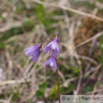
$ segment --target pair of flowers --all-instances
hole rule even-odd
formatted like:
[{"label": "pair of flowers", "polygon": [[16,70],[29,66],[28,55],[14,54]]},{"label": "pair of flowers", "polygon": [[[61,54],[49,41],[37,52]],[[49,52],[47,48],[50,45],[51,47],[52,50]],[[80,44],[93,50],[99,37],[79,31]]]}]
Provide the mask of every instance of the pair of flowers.
[{"label": "pair of flowers", "polygon": [[[46,55],[48,53],[52,56],[44,63],[43,64],[43,65],[53,67],[51,68],[56,68],[57,70],[57,67],[56,60],[55,60],[57,56],[60,56],[59,48],[58,44],[59,40],[58,39],[58,35],[54,38],[53,39],[53,40],[44,47],[43,50]],[[28,55],[30,55],[28,56],[33,58],[31,59],[35,62],[37,61],[39,54],[41,47],[42,49],[42,44],[44,43],[41,43],[39,44],[35,46],[34,46],[24,49],[25,54]]]}]

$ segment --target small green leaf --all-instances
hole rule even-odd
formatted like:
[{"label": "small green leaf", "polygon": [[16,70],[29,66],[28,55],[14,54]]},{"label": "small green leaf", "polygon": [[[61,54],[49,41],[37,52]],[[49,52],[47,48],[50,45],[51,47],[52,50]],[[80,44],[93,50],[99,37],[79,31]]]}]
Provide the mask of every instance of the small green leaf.
[{"label": "small green leaf", "polygon": [[44,92],[41,90],[37,90],[35,96],[38,98],[44,97]]},{"label": "small green leaf", "polygon": [[44,83],[39,85],[39,89],[43,91],[46,89],[47,85],[47,83],[45,81]]},{"label": "small green leaf", "polygon": [[99,81],[98,80],[96,84],[98,85],[96,86],[101,86],[102,83]]},{"label": "small green leaf", "polygon": [[56,82],[53,88],[48,97],[52,96],[56,91],[57,93],[57,84]]},{"label": "small green leaf", "polygon": [[1,49],[5,47],[5,44],[4,43],[0,43],[0,47]]},{"label": "small green leaf", "polygon": [[40,65],[37,64],[35,68],[36,69],[40,68]]},{"label": "small green leaf", "polygon": [[73,90],[74,86],[73,83],[70,83],[68,87],[69,92],[70,91]]},{"label": "small green leaf", "polygon": [[92,91],[92,87],[91,86],[87,86],[86,88],[85,86],[85,91],[88,92]]},{"label": "small green leaf", "polygon": [[64,66],[68,71],[70,69],[69,66],[65,64]]}]

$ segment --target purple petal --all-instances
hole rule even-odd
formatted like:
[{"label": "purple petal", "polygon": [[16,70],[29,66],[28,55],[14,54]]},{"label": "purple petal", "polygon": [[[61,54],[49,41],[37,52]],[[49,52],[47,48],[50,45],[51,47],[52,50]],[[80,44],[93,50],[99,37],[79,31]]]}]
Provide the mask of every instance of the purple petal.
[{"label": "purple petal", "polygon": [[61,56],[60,55],[59,49],[58,42],[57,38],[54,38],[53,41],[52,41],[43,48],[43,50],[45,54],[49,53],[51,55],[55,57],[57,56]]},{"label": "purple petal", "polygon": [[38,58],[39,54],[39,50],[36,50],[35,53],[32,58],[33,61],[36,62]]},{"label": "purple petal", "polygon": [[33,55],[30,53],[33,53],[33,50],[34,52],[36,48],[37,50],[37,46],[31,46],[33,47],[29,47],[25,49],[24,50],[25,54],[28,55]]},{"label": "purple petal", "polygon": [[43,63],[43,65],[53,67],[51,68],[56,68],[57,70],[57,66],[55,58],[51,56],[47,61],[48,62]]},{"label": "purple petal", "polygon": [[37,60],[39,55],[40,47],[39,48],[37,44],[36,46],[34,46],[24,49],[25,55],[30,55],[28,56],[33,58],[32,59],[35,63]]}]

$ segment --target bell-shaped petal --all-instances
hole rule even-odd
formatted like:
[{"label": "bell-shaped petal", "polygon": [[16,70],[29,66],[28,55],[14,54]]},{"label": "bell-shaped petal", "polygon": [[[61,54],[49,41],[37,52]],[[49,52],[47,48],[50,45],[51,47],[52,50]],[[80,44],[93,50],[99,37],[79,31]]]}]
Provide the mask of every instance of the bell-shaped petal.
[{"label": "bell-shaped petal", "polygon": [[59,48],[57,35],[53,40],[44,47],[43,50],[45,54],[49,53],[51,55],[55,57],[58,56],[60,56]]},{"label": "bell-shaped petal", "polygon": [[38,44],[38,45],[26,48],[25,50],[24,48],[25,55],[30,55],[28,56],[33,58],[32,59],[35,63],[37,60],[39,55],[40,47],[41,49],[41,44]]},{"label": "bell-shaped petal", "polygon": [[57,66],[55,58],[52,56],[44,63],[43,64],[43,65],[53,67],[51,68],[56,68],[57,70]]}]

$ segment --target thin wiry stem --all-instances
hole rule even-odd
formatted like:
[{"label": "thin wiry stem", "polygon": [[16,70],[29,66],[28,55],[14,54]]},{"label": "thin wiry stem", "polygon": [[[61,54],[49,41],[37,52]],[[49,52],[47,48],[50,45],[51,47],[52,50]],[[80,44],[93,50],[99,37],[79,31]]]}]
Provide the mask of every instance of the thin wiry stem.
[{"label": "thin wiry stem", "polygon": [[57,80],[58,92],[58,97],[59,103],[60,103],[60,95],[59,84],[59,80],[58,69],[56,69],[56,72]]}]

